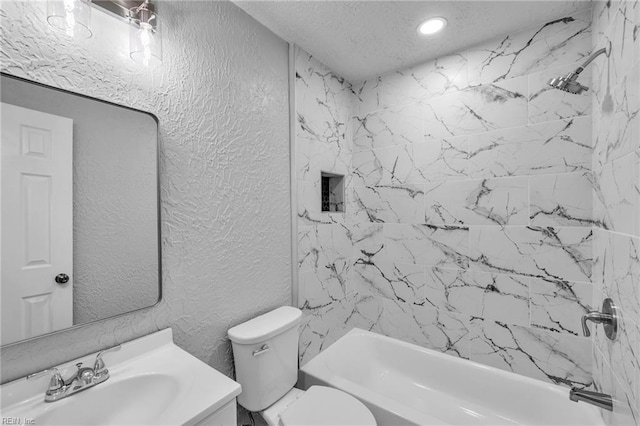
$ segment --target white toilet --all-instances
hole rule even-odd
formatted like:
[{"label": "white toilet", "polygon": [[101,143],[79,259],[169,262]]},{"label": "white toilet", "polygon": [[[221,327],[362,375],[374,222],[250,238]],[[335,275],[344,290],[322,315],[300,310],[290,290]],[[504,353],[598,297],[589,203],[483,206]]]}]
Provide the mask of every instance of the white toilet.
[{"label": "white toilet", "polygon": [[306,391],[294,388],[297,378],[298,368],[298,327],[301,317],[301,310],[291,307],[281,307],[230,329],[228,335],[232,342],[236,373],[236,380],[242,385],[242,392],[238,398],[238,402],[249,411],[259,411],[268,424],[274,426],[300,426],[304,425],[333,426],[350,425],[375,426],[376,422],[372,414],[363,403],[350,395],[337,389],[321,386],[312,386]]}]

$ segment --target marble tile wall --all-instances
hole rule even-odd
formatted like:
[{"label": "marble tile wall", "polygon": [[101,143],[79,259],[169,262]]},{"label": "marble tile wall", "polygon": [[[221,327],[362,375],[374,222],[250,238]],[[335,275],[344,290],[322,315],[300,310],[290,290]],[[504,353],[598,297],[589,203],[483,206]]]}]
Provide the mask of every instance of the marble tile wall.
[{"label": "marble tile wall", "polygon": [[[601,200],[627,205],[613,196],[609,188],[618,186],[616,166],[604,180],[592,173],[593,160],[591,94],[573,95],[547,88],[545,80],[576,68],[592,50],[592,9],[493,40],[456,54],[362,82],[346,82],[303,51],[298,49],[296,90],[298,169],[299,305],[306,312],[301,334],[301,363],[306,362],[353,327],[365,328],[443,352],[557,384],[592,387],[592,341],[582,336],[579,317],[594,307],[594,228],[627,218],[633,213],[601,214],[593,195],[600,181]],[[314,193],[320,171],[346,174],[345,214],[320,214]],[[591,68],[581,78],[591,79]]]},{"label": "marble tile wall", "polygon": [[640,2],[628,1],[595,2],[593,12],[593,48],[610,47],[610,55],[595,61],[592,68],[593,138],[594,143],[593,164],[594,187],[593,212],[596,221],[594,230],[593,303],[598,306],[605,297],[611,297],[618,307],[621,318],[619,335],[615,341],[608,340],[600,327],[595,328],[593,350],[593,373],[595,386],[599,391],[613,395],[615,402],[613,412],[601,411],[607,425],[640,424],[640,116]]}]

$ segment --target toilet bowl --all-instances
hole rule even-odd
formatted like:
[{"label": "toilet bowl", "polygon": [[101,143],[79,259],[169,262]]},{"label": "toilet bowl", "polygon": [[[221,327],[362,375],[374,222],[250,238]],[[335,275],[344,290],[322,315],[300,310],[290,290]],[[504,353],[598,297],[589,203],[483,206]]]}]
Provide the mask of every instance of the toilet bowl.
[{"label": "toilet bowl", "polygon": [[298,327],[301,317],[301,310],[291,307],[281,307],[229,329],[228,335],[232,343],[236,373],[236,379],[242,386],[242,392],[238,398],[238,402],[249,411],[259,412],[268,424],[274,426],[339,426],[344,425],[375,426],[376,422],[374,417],[364,404],[354,397],[340,390],[323,386],[312,386],[306,391],[294,387],[297,380],[298,364]]},{"label": "toilet bowl", "polygon": [[312,386],[306,391],[294,388],[275,403],[260,413],[267,423],[272,426],[376,426],[376,421],[372,414],[363,403],[354,397],[342,391],[333,388],[322,386]]}]

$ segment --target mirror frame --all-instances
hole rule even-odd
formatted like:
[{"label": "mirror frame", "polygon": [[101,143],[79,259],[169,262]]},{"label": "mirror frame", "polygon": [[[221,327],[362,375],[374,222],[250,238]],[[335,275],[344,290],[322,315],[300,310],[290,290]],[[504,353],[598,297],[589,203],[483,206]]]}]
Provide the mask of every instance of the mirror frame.
[{"label": "mirror frame", "polygon": [[154,304],[103,318],[79,324],[75,324],[69,327],[10,343],[0,346],[0,349],[3,349],[28,342],[38,339],[77,329],[107,320],[121,317],[158,306],[162,300],[163,294],[162,259],[161,204],[160,173],[160,122],[156,115],[150,112],[141,110],[68,90],[46,84],[0,71],[1,76],[17,80],[24,83],[33,84],[37,86],[80,97],[86,99],[148,115],[156,122],[156,195],[157,201],[156,209],[158,245],[157,249],[158,261],[158,299]]}]

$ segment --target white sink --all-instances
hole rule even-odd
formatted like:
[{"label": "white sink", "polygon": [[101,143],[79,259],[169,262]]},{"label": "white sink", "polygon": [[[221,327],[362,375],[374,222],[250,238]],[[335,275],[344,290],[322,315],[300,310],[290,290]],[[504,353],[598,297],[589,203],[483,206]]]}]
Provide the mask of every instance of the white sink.
[{"label": "white sink", "polygon": [[[20,379],[1,386],[0,391],[2,416],[33,420],[35,425],[121,425],[125,424],[146,425],[196,425],[223,409],[235,416],[235,397],[241,393],[240,385],[197,359],[176,346],[173,342],[171,329],[167,329],[124,344],[121,350],[103,355],[111,377],[105,382],[56,402],[44,403],[44,395],[49,379],[45,377],[35,380]],[[66,379],[78,369],[74,365],[81,361],[86,366],[91,366],[96,357],[92,354],[57,367]]]},{"label": "white sink", "polygon": [[179,393],[180,382],[167,375],[157,374],[146,374],[117,381],[106,381],[103,386],[97,386],[89,391],[77,393],[59,404],[51,403],[49,408],[40,414],[35,416],[35,424],[50,424],[55,425],[71,424],[86,425],[103,423],[112,424],[124,424],[135,418],[147,424],[156,424],[162,421],[166,411]]}]

